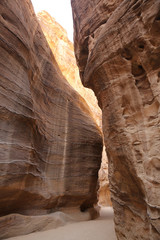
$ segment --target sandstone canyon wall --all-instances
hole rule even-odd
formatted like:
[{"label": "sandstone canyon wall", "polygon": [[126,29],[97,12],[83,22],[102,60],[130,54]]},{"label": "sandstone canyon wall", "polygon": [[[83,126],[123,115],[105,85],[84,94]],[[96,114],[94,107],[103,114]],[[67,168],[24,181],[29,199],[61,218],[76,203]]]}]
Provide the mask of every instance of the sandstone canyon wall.
[{"label": "sandstone canyon wall", "polygon": [[70,84],[86,101],[90,108],[94,118],[101,129],[102,125],[102,112],[97,103],[97,100],[92,90],[85,88],[82,84],[79,75],[79,70],[77,66],[75,57],[74,52],[73,44],[68,38],[66,30],[52,17],[45,11],[42,11],[37,14],[37,17],[43,32],[52,51],[54,55],[60,69],[62,73],[67,80]]},{"label": "sandstone canyon wall", "polygon": [[74,21],[74,29],[75,51],[82,81],[85,86],[93,89],[98,99],[99,104],[102,109],[103,127],[106,148],[109,160],[109,172],[110,186],[115,216],[115,223],[117,238],[122,239],[156,240],[160,239],[160,124],[160,110],[159,106],[160,102],[160,22],[160,0],[118,0],[94,0],[90,1],[78,0],[72,0],[73,15]]},{"label": "sandstone canyon wall", "polygon": [[[49,15],[46,11],[42,11],[37,14],[38,20],[49,45],[63,74],[67,80],[76,91],[85,99],[88,104],[90,108],[94,118],[101,129],[102,127],[102,112],[98,105],[97,100],[92,90],[84,87],[81,82],[79,75],[79,70],[76,63],[74,52],[73,43],[69,40],[66,32],[61,25],[56,22],[54,18]],[[99,187],[98,196],[100,205],[104,205],[106,206],[111,205],[110,198],[110,194],[108,180],[108,164],[106,154],[103,152],[101,168],[99,174]]]},{"label": "sandstone canyon wall", "polygon": [[[77,66],[75,57],[74,52],[73,43],[69,40],[65,29],[61,25],[57,23],[55,19],[49,15],[46,11],[42,11],[37,14],[37,17],[43,32],[52,51],[59,66],[62,73],[73,88],[85,99],[88,104],[90,108],[94,118],[101,129],[102,127],[102,112],[98,105],[97,100],[92,90],[84,87],[81,82],[79,75],[79,70]],[[104,151],[103,151],[101,168],[99,174],[99,189],[98,194],[99,204],[107,206],[111,204],[110,200],[110,196],[108,180],[108,164],[106,155]]]},{"label": "sandstone canyon wall", "polygon": [[0,110],[0,215],[3,216],[12,213],[19,213],[29,215],[34,215],[52,212],[63,207],[81,207],[84,209],[91,207],[96,200],[96,193],[97,173],[99,169],[101,159],[102,143],[101,133],[98,127],[94,121],[86,103],[82,97],[70,86],[63,76],[43,34],[33,10],[30,0],[18,0],[14,1],[6,0],[0,2]]}]

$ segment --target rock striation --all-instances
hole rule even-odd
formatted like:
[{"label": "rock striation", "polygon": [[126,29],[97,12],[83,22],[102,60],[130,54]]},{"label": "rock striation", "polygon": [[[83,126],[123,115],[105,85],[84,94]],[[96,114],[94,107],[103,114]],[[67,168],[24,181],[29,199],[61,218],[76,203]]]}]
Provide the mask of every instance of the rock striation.
[{"label": "rock striation", "polygon": [[45,11],[42,11],[37,14],[37,17],[43,32],[52,51],[60,69],[62,73],[67,80],[74,89],[85,99],[91,110],[94,118],[101,129],[102,125],[102,112],[98,105],[97,100],[92,90],[89,89],[84,87],[81,82],[79,75],[79,70],[77,66],[75,57],[74,52],[73,44],[68,38],[66,30],[58,23],[57,23],[55,19],[49,15],[49,13]]},{"label": "rock striation", "polygon": [[[68,38],[66,30],[52,17],[46,11],[42,11],[37,14],[37,17],[43,32],[52,51],[62,73],[73,88],[85,99],[89,106],[92,112],[93,116],[97,123],[102,130],[102,112],[98,105],[97,100],[92,90],[84,87],[81,82],[79,75],[79,70],[77,66],[75,57],[74,52],[73,44]],[[99,186],[100,188],[98,192],[99,204],[106,206],[111,205],[110,198],[109,186],[108,177],[108,164],[106,155],[104,151],[103,152],[101,168],[99,174]]]},{"label": "rock striation", "polygon": [[100,166],[102,146],[102,138],[101,133],[93,118],[88,106],[85,101],[68,83],[63,76],[43,34],[32,7],[30,0],[23,1],[19,0],[14,1],[6,0],[0,2],[0,116],[0,190],[1,194],[0,201],[0,215],[2,216],[13,213],[32,215],[44,214],[54,212],[59,209],[69,207],[81,208],[81,210],[92,207],[96,200],[96,188],[98,171]]},{"label": "rock striation", "polygon": [[122,240],[131,239],[156,240],[160,239],[160,148],[160,94],[160,60],[160,0],[148,0],[144,1],[138,0],[104,0],[96,1],[72,0],[74,27],[75,53],[80,72],[82,82],[85,86],[93,89],[98,99],[98,103],[102,109],[103,127],[106,148],[109,161],[109,175],[112,200],[115,216],[115,223],[117,238]]}]

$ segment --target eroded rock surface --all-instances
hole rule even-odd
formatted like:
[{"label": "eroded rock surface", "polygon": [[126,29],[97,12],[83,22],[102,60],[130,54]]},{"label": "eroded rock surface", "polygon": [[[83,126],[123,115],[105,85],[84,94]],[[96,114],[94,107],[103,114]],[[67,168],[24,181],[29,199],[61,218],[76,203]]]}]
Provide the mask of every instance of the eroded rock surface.
[{"label": "eroded rock surface", "polygon": [[109,170],[110,186],[115,216],[115,222],[117,237],[119,239],[134,239],[156,240],[160,239],[160,128],[160,116],[159,111],[160,95],[160,46],[160,0],[148,0],[144,1],[138,0],[124,0],[119,1],[95,0],[91,1],[77,0],[72,0],[75,36],[75,52],[83,84],[88,87],[93,89],[98,99],[99,104],[102,108],[103,128],[107,153],[109,161]]},{"label": "eroded rock surface", "polygon": [[68,83],[64,78],[46,41],[35,15],[30,0],[23,1],[19,0],[15,1],[6,0],[0,2],[0,113],[0,197],[0,216],[12,213],[18,213],[30,215],[36,215],[51,212],[61,208],[70,207],[82,207],[83,210],[92,206],[96,199],[96,193],[97,173],[100,165],[102,146],[102,139],[100,131],[93,119],[89,109],[84,100]]},{"label": "eroded rock surface", "polygon": [[[79,70],[77,66],[75,57],[74,52],[73,43],[69,40],[65,29],[52,17],[45,11],[40,11],[37,15],[40,25],[52,51],[59,66],[63,74],[67,80],[76,91],[85,99],[89,106],[92,112],[93,116],[100,128],[102,128],[102,112],[98,105],[97,100],[92,90],[84,87],[81,82],[79,75]],[[101,168],[99,172],[99,188],[98,192],[99,204],[105,206],[111,206],[109,186],[108,173],[108,163],[105,151],[103,151]]]},{"label": "eroded rock surface", "polygon": [[69,40],[65,29],[52,17],[45,11],[40,11],[37,15],[38,20],[49,45],[54,55],[60,69],[62,73],[67,80],[74,89],[85,99],[91,110],[94,118],[101,129],[102,125],[102,112],[100,108],[98,107],[97,100],[92,90],[85,88],[84,87],[81,82],[79,75],[79,70],[77,66],[75,57],[74,52],[73,43]]}]

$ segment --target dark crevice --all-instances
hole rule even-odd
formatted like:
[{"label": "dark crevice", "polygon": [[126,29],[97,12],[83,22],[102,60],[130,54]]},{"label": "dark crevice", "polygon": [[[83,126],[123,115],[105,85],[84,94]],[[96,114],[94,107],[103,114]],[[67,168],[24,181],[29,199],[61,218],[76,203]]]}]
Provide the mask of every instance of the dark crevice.
[{"label": "dark crevice", "polygon": [[159,231],[153,224],[154,223],[151,223],[152,229],[152,230],[156,235],[157,233],[159,237],[160,232]]},{"label": "dark crevice", "polygon": [[139,47],[139,49],[143,50],[144,49],[144,45],[141,44],[137,47]]},{"label": "dark crevice", "polygon": [[142,99],[143,105],[147,105],[145,104],[151,105],[154,101],[153,93],[151,88],[150,83],[147,76],[145,71],[142,65],[139,64],[135,62],[133,63],[132,64],[132,75],[134,76],[135,80],[135,84],[138,89]]},{"label": "dark crevice", "polygon": [[93,38],[94,38],[94,33],[90,36]]},{"label": "dark crevice", "polygon": [[1,15],[4,20],[7,20],[8,18],[6,14],[4,13],[1,14]]},{"label": "dark crevice", "polygon": [[141,76],[145,74],[145,71],[142,66],[143,65],[139,65],[135,63],[133,63],[132,66],[132,74],[136,77]]},{"label": "dark crevice", "polygon": [[80,77],[82,78],[83,81],[84,70],[85,65],[86,66],[88,58],[89,51],[88,47],[88,43],[89,37],[88,37],[84,40],[83,44],[83,48],[82,46],[80,55],[81,57],[79,60],[80,73]]},{"label": "dark crevice", "polygon": [[101,25],[105,24],[107,21],[105,18],[103,21],[102,19]]},{"label": "dark crevice", "polygon": [[156,21],[160,21],[160,11],[159,11],[155,19]]},{"label": "dark crevice", "polygon": [[137,44],[140,51],[143,51],[145,47],[145,42],[143,41],[139,41],[138,44]]},{"label": "dark crevice", "polygon": [[84,212],[88,209],[84,206],[82,204],[80,207],[80,211],[83,212]]},{"label": "dark crevice", "polygon": [[137,0],[135,5],[133,5],[133,10],[135,10],[141,7],[141,2],[137,2]]},{"label": "dark crevice", "polygon": [[140,89],[148,89],[150,86],[150,84],[144,75],[144,78],[139,79],[135,79],[135,82],[136,86]]},{"label": "dark crevice", "polygon": [[121,56],[127,60],[131,60],[132,59],[132,55],[129,49],[128,48],[124,48],[121,53]]},{"label": "dark crevice", "polygon": [[157,81],[159,84],[160,80],[160,70],[158,73],[158,77]]}]

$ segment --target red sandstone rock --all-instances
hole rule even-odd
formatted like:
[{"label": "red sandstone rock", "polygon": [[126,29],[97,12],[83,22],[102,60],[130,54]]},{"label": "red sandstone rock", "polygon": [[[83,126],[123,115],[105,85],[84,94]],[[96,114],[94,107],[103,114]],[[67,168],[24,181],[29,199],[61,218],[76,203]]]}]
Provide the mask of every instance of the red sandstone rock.
[{"label": "red sandstone rock", "polygon": [[0,194],[0,216],[12,213],[18,213],[30,215],[35,215],[55,211],[63,207],[81,207],[84,209],[91,207],[96,200],[96,193],[97,173],[100,165],[102,146],[102,141],[101,132],[94,121],[86,103],[83,99],[68,83],[63,76],[49,47],[42,32],[33,10],[32,6],[29,0],[23,1],[19,0],[15,1],[6,0],[0,2],[0,101]]},{"label": "red sandstone rock", "polygon": [[83,84],[88,87],[93,89],[98,99],[99,104],[102,108],[103,120],[103,129],[107,153],[109,161],[109,170],[110,186],[115,216],[115,222],[117,237],[118,239],[147,240],[156,240],[160,239],[160,150],[159,124],[160,118],[159,110],[160,100],[159,94],[160,90],[160,47],[160,0],[148,0],[144,1],[138,0],[110,1],[104,0],[96,1],[72,0],[73,15],[74,19],[75,43],[75,52]]}]

